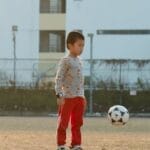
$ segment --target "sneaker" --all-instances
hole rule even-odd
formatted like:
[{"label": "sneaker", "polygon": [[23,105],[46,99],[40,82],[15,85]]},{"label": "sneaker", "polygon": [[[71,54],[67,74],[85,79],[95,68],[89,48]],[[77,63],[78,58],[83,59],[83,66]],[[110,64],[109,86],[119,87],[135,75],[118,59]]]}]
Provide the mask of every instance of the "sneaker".
[{"label": "sneaker", "polygon": [[84,149],[80,146],[70,146],[70,148],[69,146],[70,150],[82,150]]},{"label": "sneaker", "polygon": [[69,149],[64,146],[58,146],[57,150],[67,150]]}]

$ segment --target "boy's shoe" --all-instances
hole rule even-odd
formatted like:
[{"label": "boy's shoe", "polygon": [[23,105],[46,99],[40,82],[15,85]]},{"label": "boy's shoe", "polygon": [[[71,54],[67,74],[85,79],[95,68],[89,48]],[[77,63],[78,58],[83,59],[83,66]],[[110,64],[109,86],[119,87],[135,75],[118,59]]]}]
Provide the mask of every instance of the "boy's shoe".
[{"label": "boy's shoe", "polygon": [[70,146],[70,148],[69,146],[70,150],[82,150],[84,149],[80,146]]},{"label": "boy's shoe", "polygon": [[58,146],[57,150],[67,150],[69,149],[64,146]]}]

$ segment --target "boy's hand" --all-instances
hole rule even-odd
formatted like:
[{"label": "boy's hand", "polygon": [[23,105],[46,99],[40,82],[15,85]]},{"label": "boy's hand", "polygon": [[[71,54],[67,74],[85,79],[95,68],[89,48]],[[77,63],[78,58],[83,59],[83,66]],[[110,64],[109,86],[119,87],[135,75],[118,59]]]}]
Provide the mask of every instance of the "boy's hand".
[{"label": "boy's hand", "polygon": [[57,98],[57,103],[59,106],[64,104],[65,100],[64,101],[64,97],[59,97],[61,98]]}]

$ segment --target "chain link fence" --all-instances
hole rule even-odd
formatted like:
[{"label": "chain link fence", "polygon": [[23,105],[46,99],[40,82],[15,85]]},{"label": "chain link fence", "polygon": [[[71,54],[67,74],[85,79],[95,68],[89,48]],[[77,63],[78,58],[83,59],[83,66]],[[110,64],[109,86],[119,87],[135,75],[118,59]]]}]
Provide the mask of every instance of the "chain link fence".
[{"label": "chain link fence", "polygon": [[[83,70],[85,78],[85,88],[88,89],[90,85],[90,79],[92,79],[92,88],[95,89],[112,89],[116,90],[123,89],[128,89],[149,90],[150,88],[150,60],[114,60],[116,59],[108,60],[102,60],[96,59],[91,62],[90,60],[86,59],[88,60],[83,60]],[[28,88],[33,87],[31,88],[38,87],[49,87],[53,88],[53,84],[56,73],[57,67],[59,60],[37,59],[16,59],[14,67],[14,60],[12,59],[0,59],[0,87],[10,87],[12,86]],[[90,75],[90,66],[92,62],[93,69],[92,67],[92,70],[93,74],[91,78]]]},{"label": "chain link fence", "polygon": [[[0,59],[0,87],[10,87],[15,85],[16,87],[31,88],[31,87],[33,88],[39,86],[43,83],[47,83],[53,80],[51,79],[54,78],[56,70],[56,68],[58,60],[51,60],[27,59],[16,59],[14,63],[14,60],[12,59]],[[15,67],[14,65],[15,64]]]},{"label": "chain link fence", "polygon": [[[149,90],[150,88],[150,60],[117,60],[114,59],[110,60],[93,60],[93,75],[92,80],[94,90],[95,89],[113,89],[118,90],[123,89],[127,90],[130,89],[145,90]],[[91,61],[87,60],[84,62],[86,63],[85,68],[86,72],[88,72],[90,66],[90,62]],[[88,80],[89,76],[87,76],[87,78],[85,81],[87,86],[89,85]]]}]

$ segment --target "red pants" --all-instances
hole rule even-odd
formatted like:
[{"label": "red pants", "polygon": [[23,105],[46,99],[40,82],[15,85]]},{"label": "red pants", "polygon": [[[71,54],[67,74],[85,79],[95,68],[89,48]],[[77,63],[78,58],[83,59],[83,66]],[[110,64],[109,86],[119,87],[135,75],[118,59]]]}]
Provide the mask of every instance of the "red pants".
[{"label": "red pants", "polygon": [[84,99],[80,97],[77,97],[73,98],[69,98],[65,99],[65,103],[61,106],[60,105],[59,112],[58,124],[57,133],[57,145],[65,145],[66,143],[66,130],[68,126],[69,121],[71,120],[71,135],[72,133],[71,141],[71,145],[73,146],[77,145],[81,145],[81,133],[80,128],[83,124],[83,116],[85,108],[86,103],[85,99]]}]

